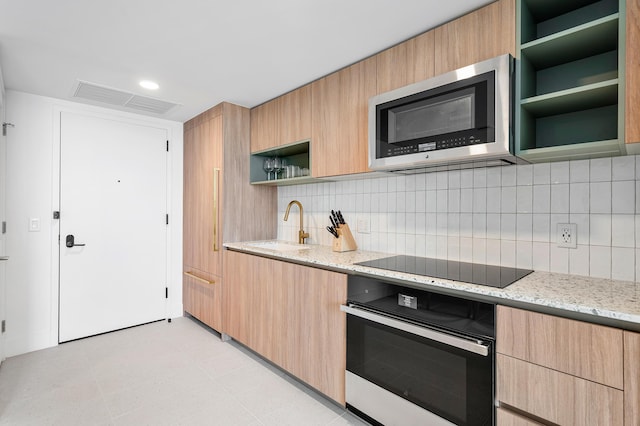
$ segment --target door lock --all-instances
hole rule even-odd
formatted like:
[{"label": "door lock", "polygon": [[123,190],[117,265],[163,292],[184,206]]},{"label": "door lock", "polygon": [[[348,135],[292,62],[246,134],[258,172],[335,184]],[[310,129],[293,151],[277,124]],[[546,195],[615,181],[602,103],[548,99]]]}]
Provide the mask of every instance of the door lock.
[{"label": "door lock", "polygon": [[75,246],[85,246],[85,244],[76,244],[74,235],[70,234],[66,236],[66,247],[71,248]]}]

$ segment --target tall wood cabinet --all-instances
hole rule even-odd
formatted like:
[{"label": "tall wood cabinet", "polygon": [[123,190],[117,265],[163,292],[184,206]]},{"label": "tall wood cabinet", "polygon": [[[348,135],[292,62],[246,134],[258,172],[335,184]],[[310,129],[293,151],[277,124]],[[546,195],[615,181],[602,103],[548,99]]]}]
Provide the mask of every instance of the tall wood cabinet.
[{"label": "tall wood cabinet", "polygon": [[226,333],[340,404],[345,405],[346,331],[346,318],[339,306],[347,301],[347,279],[345,274],[314,268],[227,250],[224,259],[225,268],[236,272],[226,278],[224,296],[226,304],[233,305],[233,309],[225,310]]},{"label": "tall wood cabinet", "polygon": [[[275,188],[255,187],[249,184],[249,110],[229,103],[222,103],[184,123],[183,246],[183,306],[185,311],[216,330],[223,331],[222,300],[222,288],[224,281],[222,258],[222,243],[254,239],[274,238],[276,234],[276,197]],[[261,215],[256,215],[255,211],[262,211]]]}]

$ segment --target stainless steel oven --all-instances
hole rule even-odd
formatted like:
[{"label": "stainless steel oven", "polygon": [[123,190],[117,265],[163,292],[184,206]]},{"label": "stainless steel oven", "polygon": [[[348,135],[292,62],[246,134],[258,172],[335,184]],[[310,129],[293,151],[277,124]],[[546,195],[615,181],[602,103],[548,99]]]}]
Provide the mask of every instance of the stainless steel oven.
[{"label": "stainless steel oven", "polygon": [[493,304],[456,297],[398,285],[371,278],[350,276],[348,286],[348,304],[342,308],[347,314],[347,346],[346,401],[349,409],[374,424],[395,425],[494,425],[494,348],[495,340]]}]

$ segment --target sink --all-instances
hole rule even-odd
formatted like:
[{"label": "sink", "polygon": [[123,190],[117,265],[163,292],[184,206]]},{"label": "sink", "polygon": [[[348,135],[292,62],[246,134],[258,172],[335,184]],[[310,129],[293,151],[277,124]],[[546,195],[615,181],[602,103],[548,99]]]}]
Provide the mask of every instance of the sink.
[{"label": "sink", "polygon": [[289,243],[280,241],[262,241],[258,242],[245,243],[248,246],[263,249],[278,251],[289,251],[306,250],[312,248],[308,245],[305,245],[293,243]]}]

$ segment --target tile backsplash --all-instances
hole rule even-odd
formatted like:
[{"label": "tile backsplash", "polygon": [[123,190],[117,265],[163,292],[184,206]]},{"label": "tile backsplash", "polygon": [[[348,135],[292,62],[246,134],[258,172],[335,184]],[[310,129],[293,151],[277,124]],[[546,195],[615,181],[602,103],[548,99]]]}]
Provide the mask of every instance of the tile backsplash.
[{"label": "tile backsplash", "polygon": [[[596,277],[640,281],[640,155],[609,158],[437,172],[412,175],[389,175],[385,177],[278,187],[278,239],[296,241],[299,219],[297,207],[293,207],[288,223],[282,220],[287,204],[295,198],[303,204],[305,229],[310,235],[309,244],[331,245],[333,236],[326,230],[331,209],[340,210],[351,228],[359,248],[367,250],[518,267]],[[557,227],[559,223],[577,223],[577,248],[560,248],[557,243]]]}]

